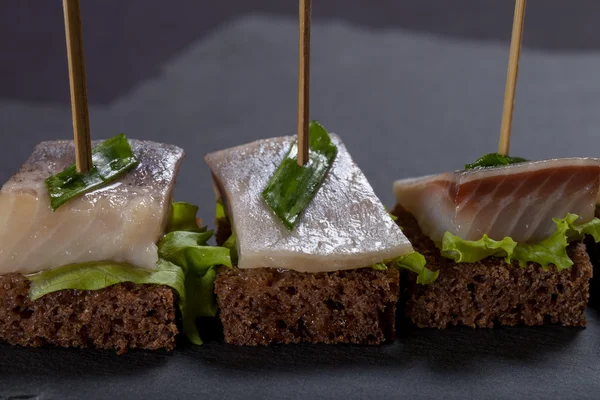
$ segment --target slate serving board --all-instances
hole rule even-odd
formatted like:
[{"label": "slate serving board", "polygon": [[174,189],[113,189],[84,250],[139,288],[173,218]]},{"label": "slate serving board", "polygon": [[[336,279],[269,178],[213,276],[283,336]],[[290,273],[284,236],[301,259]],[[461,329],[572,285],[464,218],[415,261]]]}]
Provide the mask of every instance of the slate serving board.
[{"label": "slate serving board", "polygon": [[[21,349],[0,344],[0,399],[139,398],[397,398],[597,398],[600,387],[600,320],[596,306],[589,307],[587,329],[553,327],[476,330],[458,328],[444,331],[405,329],[394,344],[375,347],[305,345],[241,348],[214,342],[194,348],[185,344],[173,353],[134,351],[122,356],[103,351],[66,349]],[[496,149],[508,49],[503,45],[439,38],[391,29],[377,30],[335,22],[314,24],[311,116],[341,136],[386,205],[394,204],[390,185],[394,179],[450,170]],[[203,40],[184,49],[151,78],[123,92],[108,104],[95,104],[90,92],[92,137],[105,138],[122,131],[135,138],[167,141],[184,147],[188,153],[181,170],[175,197],[200,205],[200,215],[210,222],[214,215],[214,199],[203,153],[259,139],[295,132],[297,28],[294,20],[250,15],[230,22]],[[544,52],[525,49],[522,58],[513,129],[512,154],[535,159],[572,156],[599,156],[600,53]],[[0,99],[0,130],[4,149],[13,143],[0,160],[0,181],[8,179],[39,141],[71,137],[69,105]]]},{"label": "slate serving board", "polygon": [[215,398],[345,398],[597,398],[599,388],[600,324],[596,309],[588,313],[590,326],[584,330],[555,327],[529,328],[506,328],[489,330],[453,329],[443,331],[429,330],[412,330],[402,333],[396,343],[377,347],[311,345],[299,345],[245,348],[213,343],[198,347],[185,346],[172,353],[135,351],[121,357],[106,351],[85,351],[69,349],[23,349],[0,346],[0,399],[87,399],[122,398],[126,399]]}]

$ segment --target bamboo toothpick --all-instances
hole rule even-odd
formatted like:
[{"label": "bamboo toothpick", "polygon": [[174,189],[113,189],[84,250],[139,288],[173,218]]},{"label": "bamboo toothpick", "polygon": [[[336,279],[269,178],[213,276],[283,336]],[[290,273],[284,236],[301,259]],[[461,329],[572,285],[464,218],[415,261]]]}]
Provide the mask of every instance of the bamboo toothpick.
[{"label": "bamboo toothpick", "polygon": [[518,68],[522,39],[526,4],[526,0],[516,0],[515,7],[511,42],[509,56],[509,62],[508,66],[505,93],[498,153],[504,155],[508,155],[510,146],[510,140],[515,94],[518,72]]},{"label": "bamboo toothpick", "polygon": [[81,16],[80,13],[80,0],[63,0],[63,4],[68,61],[73,126],[76,157],[76,167],[78,172],[82,173],[89,172],[92,166],[91,144],[86,83],[83,48]]},{"label": "bamboo toothpick", "polygon": [[310,42],[311,8],[311,0],[299,0],[299,58],[298,81],[298,125],[297,129],[298,139],[298,164],[301,166],[305,165],[309,157],[309,87],[310,65]]}]

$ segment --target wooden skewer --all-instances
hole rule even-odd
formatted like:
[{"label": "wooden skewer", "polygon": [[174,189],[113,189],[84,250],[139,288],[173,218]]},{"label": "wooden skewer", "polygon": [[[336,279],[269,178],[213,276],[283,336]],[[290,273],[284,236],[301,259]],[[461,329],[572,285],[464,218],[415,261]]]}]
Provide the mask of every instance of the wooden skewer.
[{"label": "wooden skewer", "polygon": [[63,4],[68,61],[73,124],[75,148],[76,154],[76,167],[78,172],[83,173],[89,172],[92,167],[91,146],[85,70],[82,35],[82,28],[80,10],[80,0],[63,0]]},{"label": "wooden skewer", "polygon": [[298,164],[301,166],[305,165],[309,157],[309,87],[310,65],[310,36],[311,14],[311,0],[299,0],[299,58],[298,81],[298,125],[297,129],[298,139]]},{"label": "wooden skewer", "polygon": [[523,31],[526,4],[526,0],[516,0],[513,25],[506,84],[500,136],[498,153],[504,155],[508,155],[510,146],[510,140],[515,94],[518,72],[518,68]]}]

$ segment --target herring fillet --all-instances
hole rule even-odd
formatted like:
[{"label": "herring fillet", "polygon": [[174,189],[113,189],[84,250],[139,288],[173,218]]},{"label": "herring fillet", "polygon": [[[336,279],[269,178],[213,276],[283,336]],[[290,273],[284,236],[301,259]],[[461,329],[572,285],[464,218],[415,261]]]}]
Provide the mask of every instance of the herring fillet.
[{"label": "herring fillet", "polygon": [[[140,161],[139,165],[108,185],[71,200],[53,212],[45,184],[46,178],[59,172],[74,162],[73,141],[53,141],[40,143],[19,171],[0,189],[0,275],[12,272],[26,274],[76,263],[109,260],[128,263],[137,267],[155,269],[158,258],[156,243],[166,227],[176,173],[183,156],[183,150],[175,146],[146,141],[129,140],[133,153]],[[101,143],[95,140],[94,145]]]},{"label": "herring fillet", "polygon": [[451,172],[410,179],[399,180],[394,183],[394,192],[398,203],[416,218],[422,231],[439,245],[446,230],[465,240],[478,240],[485,234],[496,241],[508,236],[519,243],[533,243],[541,241],[551,235],[556,228],[552,218],[563,218],[569,213],[577,214],[581,223],[587,222],[594,218],[595,206],[600,184],[600,160],[589,158],[564,158],[515,164],[501,167]]},{"label": "herring fillet", "polygon": [[354,162],[338,136],[331,135],[332,141],[338,148],[337,157],[314,198],[301,215],[298,224],[289,232],[263,199],[262,193],[272,175],[285,156],[295,138],[290,136],[262,140],[209,154],[204,158],[212,172],[217,194],[223,198],[231,218],[238,245],[238,268],[256,268],[265,267],[295,270],[301,272],[324,272],[365,267],[412,252],[412,245],[393,221],[376,195],[362,172]]}]

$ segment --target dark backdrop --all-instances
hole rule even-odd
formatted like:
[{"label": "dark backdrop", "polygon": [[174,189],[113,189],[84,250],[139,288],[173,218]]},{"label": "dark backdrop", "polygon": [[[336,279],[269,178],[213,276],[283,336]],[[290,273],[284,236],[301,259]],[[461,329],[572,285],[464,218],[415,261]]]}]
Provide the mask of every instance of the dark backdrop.
[{"label": "dark backdrop", "polygon": [[[215,1],[181,0],[177,1],[155,0],[83,0],[82,11],[88,76],[89,102],[96,104],[106,104],[141,81],[155,76],[161,65],[177,54],[188,45],[209,34],[221,24],[246,13],[265,13],[296,18],[297,4],[296,0],[227,0]],[[0,65],[0,97],[42,102],[69,103],[67,80],[63,20],[60,0],[21,0],[0,2],[0,46],[3,61]],[[507,0],[314,0],[313,13],[316,20],[340,20],[377,30],[399,28],[436,35],[476,40],[509,42],[514,2]],[[600,48],[600,37],[596,28],[600,15],[600,2],[593,0],[529,0],[524,42],[528,47],[551,50],[587,50]]]}]

